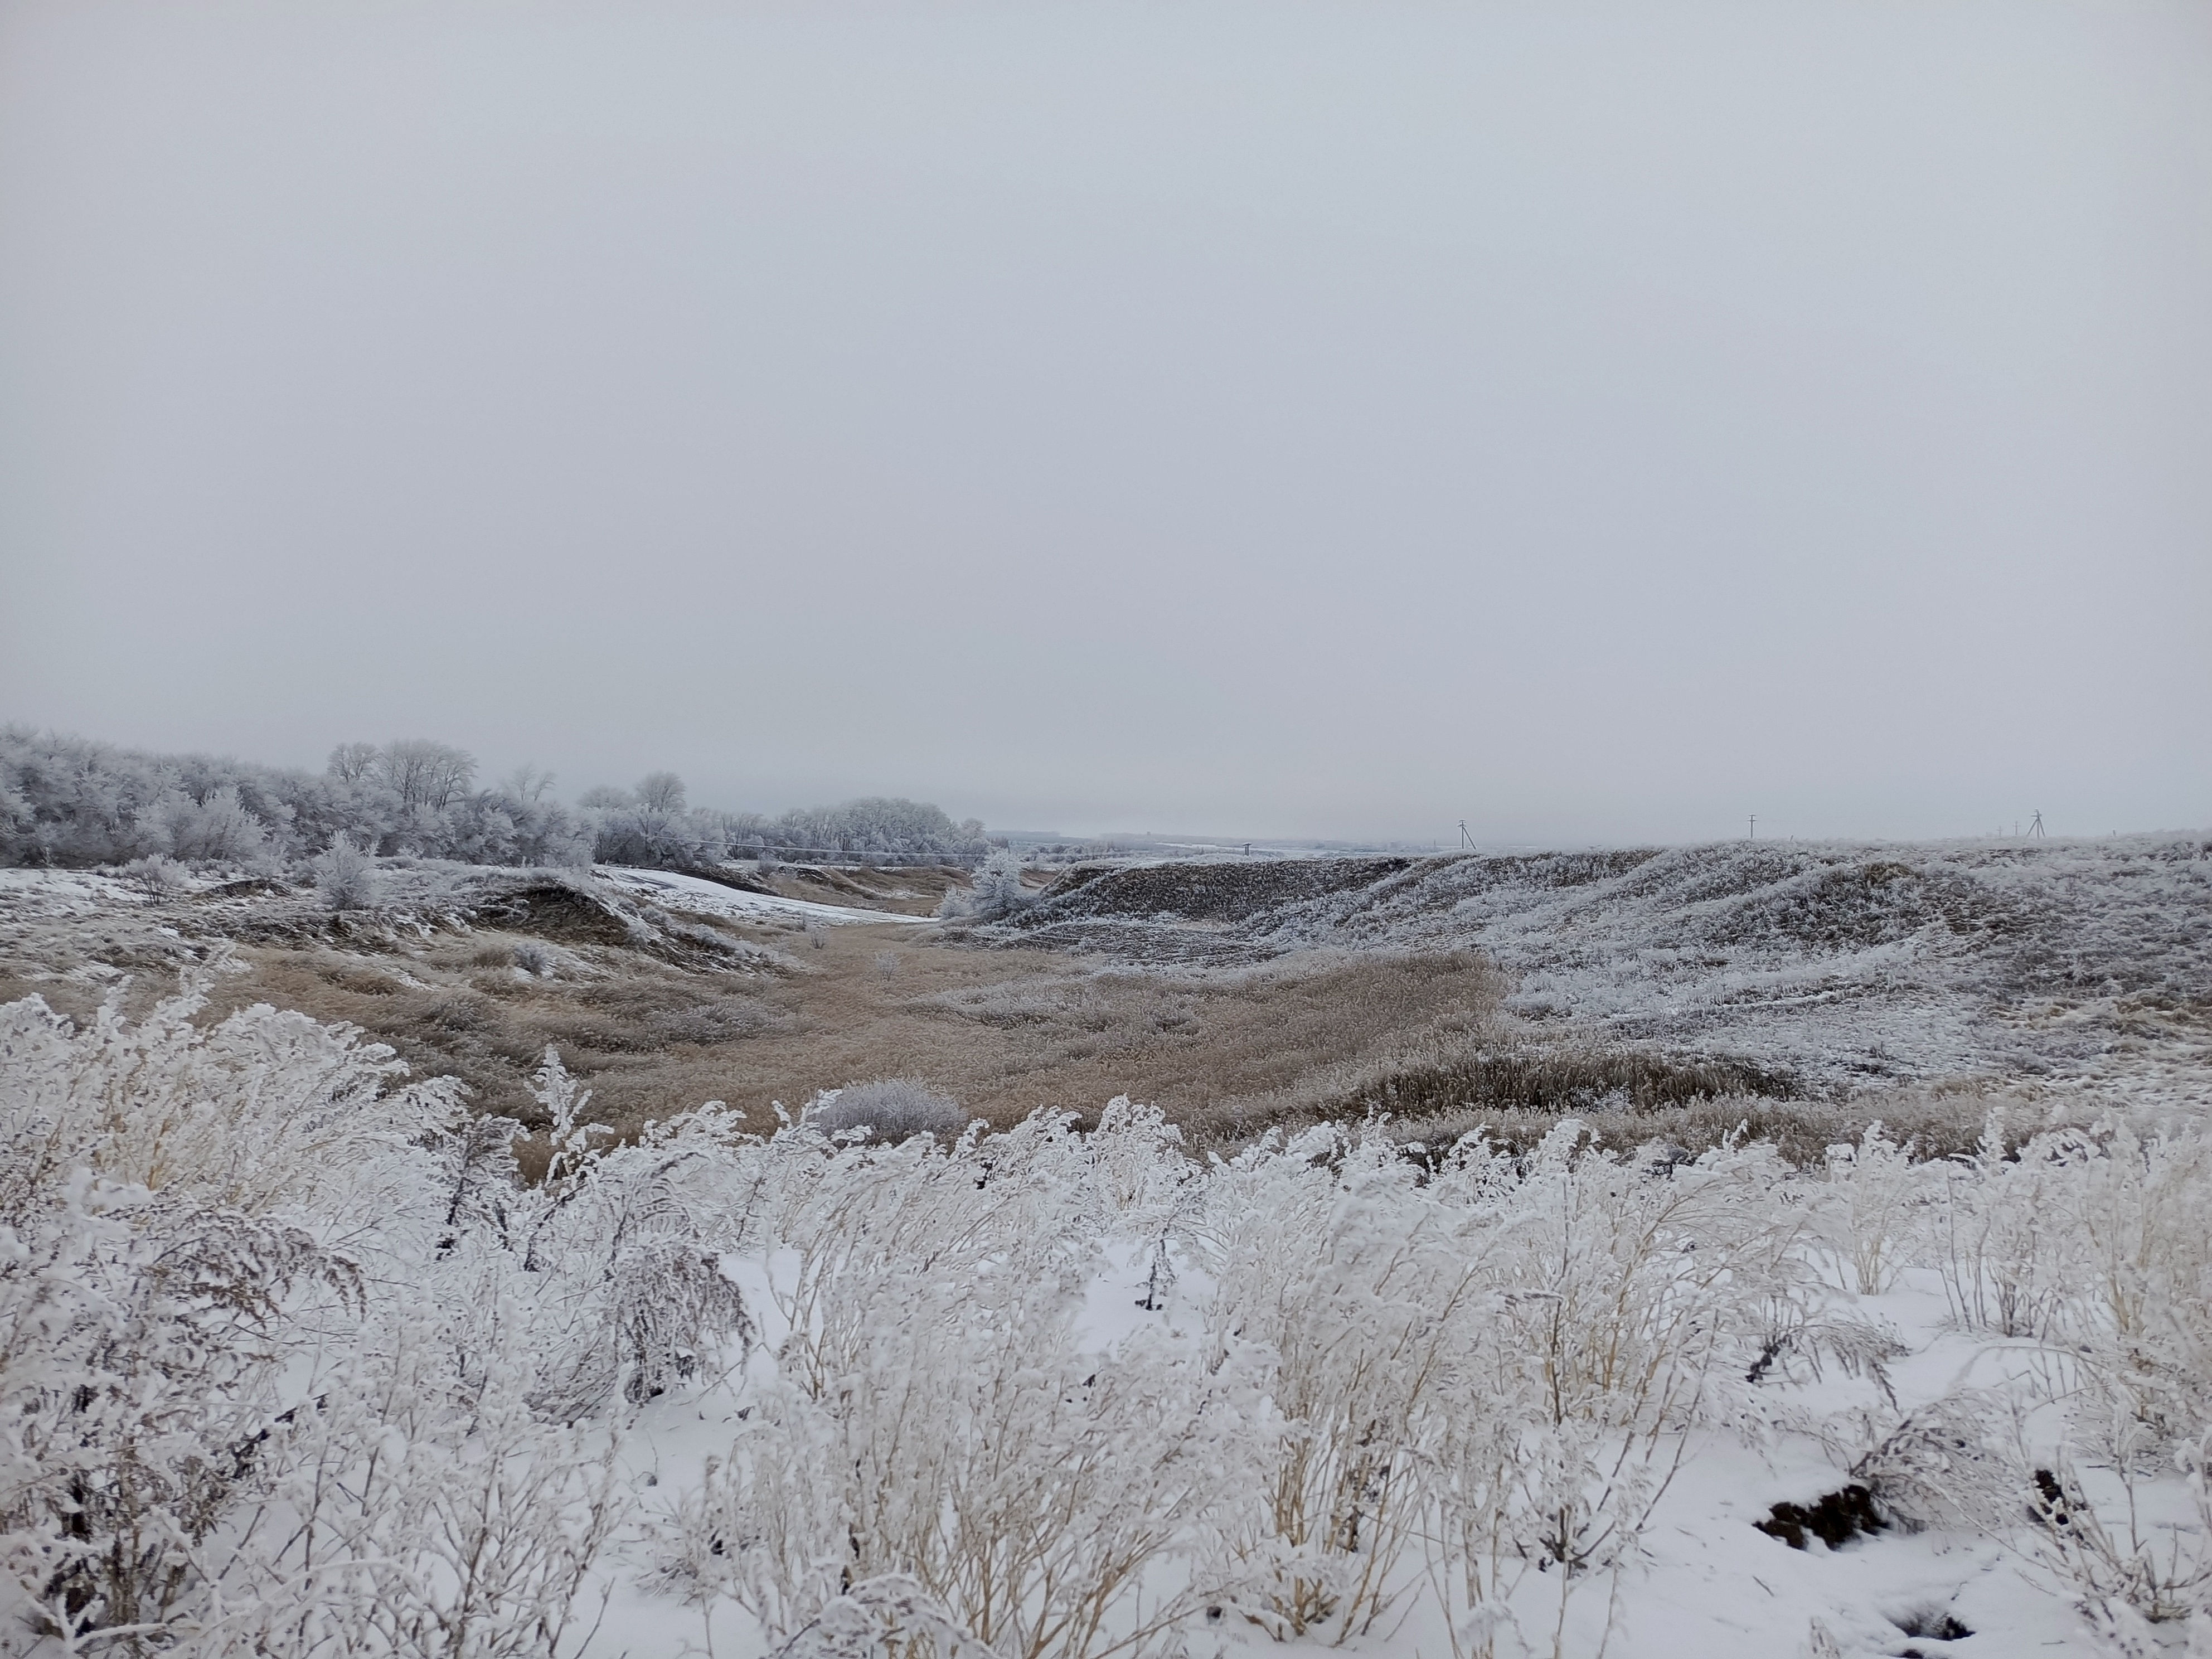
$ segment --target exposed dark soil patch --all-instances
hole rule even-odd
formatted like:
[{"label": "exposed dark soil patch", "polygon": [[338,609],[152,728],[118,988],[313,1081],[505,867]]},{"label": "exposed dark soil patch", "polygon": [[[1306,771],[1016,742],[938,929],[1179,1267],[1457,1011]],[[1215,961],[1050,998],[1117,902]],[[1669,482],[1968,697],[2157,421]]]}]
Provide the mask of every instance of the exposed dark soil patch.
[{"label": "exposed dark soil patch", "polygon": [[629,947],[642,942],[638,930],[606,901],[568,884],[551,880],[526,880],[491,890],[470,908],[474,917],[486,924],[567,945]]},{"label": "exposed dark soil patch", "polygon": [[1048,886],[1016,925],[1027,931],[1065,921],[1100,918],[1246,921],[1290,904],[1325,896],[1360,890],[1413,867],[1417,861],[1410,858],[1348,859],[1165,864],[1130,867],[1079,866]]},{"label": "exposed dark soil patch", "polygon": [[1892,1621],[1904,1636],[1944,1641],[1961,1640],[1972,1636],[1975,1632],[1947,1609],[1935,1607],[1909,1610],[1893,1618]]},{"label": "exposed dark soil patch", "polygon": [[[1808,1547],[1808,1540],[1816,1538],[1832,1549],[1839,1548],[1854,1538],[1885,1530],[1888,1523],[1878,1514],[1870,1489],[1855,1482],[1823,1496],[1808,1506],[1786,1502],[1774,1504],[1767,1518],[1753,1523],[1756,1528],[1801,1551]],[[1931,1632],[1911,1632],[1907,1634],[1932,1635]]]}]

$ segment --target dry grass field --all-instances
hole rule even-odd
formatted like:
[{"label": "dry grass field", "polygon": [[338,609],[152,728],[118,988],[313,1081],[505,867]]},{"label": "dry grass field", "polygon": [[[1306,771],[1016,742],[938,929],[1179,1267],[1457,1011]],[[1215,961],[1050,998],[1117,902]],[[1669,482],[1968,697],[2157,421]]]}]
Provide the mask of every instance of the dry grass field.
[{"label": "dry grass field", "polygon": [[782,941],[775,969],[748,974],[703,974],[642,958],[617,975],[530,974],[514,965],[532,939],[494,930],[434,938],[388,956],[259,944],[239,947],[243,970],[221,981],[216,1011],[260,1000],[359,1025],[394,1045],[418,1069],[461,1076],[483,1108],[528,1117],[527,1078],[549,1042],[593,1086],[599,1116],[623,1129],[712,1097],[726,1101],[767,1123],[777,1102],[794,1109],[819,1091],[885,1077],[914,1077],[948,1093],[975,1115],[1002,1126],[1044,1104],[1091,1115],[1119,1093],[1159,1103],[1195,1131],[1235,1139],[1282,1118],[1319,1115],[1397,1066],[1502,1035],[1498,974],[1473,955],[1344,957],[1199,977],[1101,969],[1047,951],[974,950],[891,924],[836,927]]},{"label": "dry grass field", "polygon": [[[1376,1076],[1501,1036],[1503,979],[1474,953],[1327,952],[1236,971],[1165,973],[1109,966],[1048,950],[985,949],[904,921],[810,928],[689,917],[727,939],[729,955],[636,948],[610,916],[543,904],[503,926],[504,902],[483,902],[466,916],[431,905],[402,916],[331,917],[304,895],[143,899],[114,891],[70,913],[37,918],[18,905],[0,931],[0,1000],[35,993],[80,1021],[121,984],[135,1006],[168,988],[189,961],[222,957],[210,1016],[258,1001],[359,1026],[394,1047],[418,1073],[459,1076],[478,1109],[530,1118],[529,1078],[550,1043],[592,1085],[598,1115],[623,1128],[716,1097],[771,1122],[775,1102],[795,1109],[819,1091],[890,1076],[921,1079],[996,1125],[1048,1104],[1090,1115],[1119,1093],[1158,1103],[1209,1136],[1240,1136],[1279,1118],[1332,1110]],[[778,883],[788,896],[933,909],[947,876],[866,872]]]}]

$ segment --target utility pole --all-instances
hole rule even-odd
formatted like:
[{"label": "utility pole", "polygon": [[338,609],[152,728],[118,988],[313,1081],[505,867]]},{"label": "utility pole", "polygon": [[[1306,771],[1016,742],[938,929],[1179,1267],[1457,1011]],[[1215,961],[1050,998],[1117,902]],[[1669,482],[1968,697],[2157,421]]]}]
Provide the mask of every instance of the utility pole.
[{"label": "utility pole", "polygon": [[1756,814],[1749,816],[1750,831],[1750,839],[1756,841]]},{"label": "utility pole", "polygon": [[1474,845],[1467,827],[1466,822],[1463,818],[1459,821],[1460,843],[1462,850],[1474,850]]},{"label": "utility pole", "polygon": [[2040,811],[2037,809],[2033,815],[2033,818],[2028,832],[2029,837],[2047,838]]}]

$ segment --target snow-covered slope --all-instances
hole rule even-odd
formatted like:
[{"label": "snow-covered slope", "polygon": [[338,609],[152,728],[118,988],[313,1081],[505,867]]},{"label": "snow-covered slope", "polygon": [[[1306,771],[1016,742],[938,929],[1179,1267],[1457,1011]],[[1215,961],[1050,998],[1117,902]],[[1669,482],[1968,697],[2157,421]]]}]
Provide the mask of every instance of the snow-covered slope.
[{"label": "snow-covered slope", "polygon": [[825,926],[884,923],[920,923],[930,919],[889,912],[830,905],[746,890],[705,878],[669,871],[598,866],[594,873],[620,889],[648,898],[663,908],[705,913],[741,920],[811,922]]},{"label": "snow-covered slope", "polygon": [[1002,933],[1152,963],[1236,963],[1313,949],[1482,949],[1517,975],[1514,1010],[1531,1018],[1570,1019],[1626,1040],[1744,1054],[1832,1088],[1963,1073],[2125,1068],[2139,1060],[2164,1073],[2203,1064],[2212,1000],[2212,839],[2193,836],[2004,844],[1727,844],[1575,854],[1095,866],[1073,871]]}]

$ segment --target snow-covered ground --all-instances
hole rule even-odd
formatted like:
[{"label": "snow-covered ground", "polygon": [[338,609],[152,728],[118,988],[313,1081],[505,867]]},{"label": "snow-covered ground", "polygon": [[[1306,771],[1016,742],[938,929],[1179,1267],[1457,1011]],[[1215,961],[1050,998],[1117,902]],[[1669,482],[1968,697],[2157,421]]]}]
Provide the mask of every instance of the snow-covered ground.
[{"label": "snow-covered ground", "polygon": [[673,872],[614,866],[595,866],[594,874],[623,890],[649,899],[664,908],[698,912],[742,920],[811,922],[825,926],[890,923],[925,923],[931,919],[889,912],[830,905],[744,890],[708,879]]},{"label": "snow-covered ground", "polygon": [[[1562,1625],[1557,1573],[1527,1573],[1510,1604],[1517,1634],[1499,1641],[1500,1659],[1552,1655],[1556,1626],[1563,1659],[1821,1659],[1814,1626],[1829,1632],[1844,1659],[1918,1652],[1927,1659],[2113,1659],[2059,1585],[2027,1553],[2032,1539],[1938,1529],[1882,1531],[1832,1551],[1816,1539],[1799,1551],[1754,1528],[1778,1502],[1812,1503],[1850,1480],[1834,1448],[1815,1435],[1774,1435],[1757,1443],[1709,1429],[1669,1442],[1665,1462],[1679,1443],[1682,1459],[1631,1559],[1614,1571],[1571,1586]],[[1838,1297],[1855,1316],[1886,1325],[1912,1350],[1891,1367],[1895,1408],[1872,1382],[1832,1376],[1791,1390],[1807,1416],[1892,1418],[1966,1384],[1990,1389],[1991,1411],[2045,1361],[2034,1345],[1978,1340],[1958,1330],[1934,1273],[1915,1270],[1896,1291],[1874,1297]],[[600,1586],[611,1598],[599,1652],[716,1655],[759,1659],[782,1646],[731,1601],[691,1606],[644,1589],[653,1555],[646,1528],[620,1547]],[[751,1411],[746,1383],[738,1379],[644,1410],[623,1443],[626,1478],[646,1509],[726,1455]],[[1406,1564],[1402,1601],[1376,1629],[1336,1644],[1330,1633],[1279,1641],[1241,1618],[1199,1623],[1184,1638],[1192,1659],[1243,1659],[1348,1652],[1411,1659],[1450,1659],[1455,1650],[1419,1560]],[[1147,1274],[1127,1246],[1105,1250],[1098,1273],[1083,1287],[1079,1340],[1103,1356],[1147,1323],[1193,1336],[1204,1328],[1206,1283],[1179,1285],[1161,1312],[1139,1312]],[[2195,1522],[2179,1479],[2166,1479],[2141,1494],[2169,1537],[2192,1538]],[[752,1286],[766,1283],[761,1262],[732,1261],[728,1270]],[[755,1381],[775,1373],[765,1352],[750,1367]],[[1972,1635],[1942,1639],[1947,1617]]]}]

